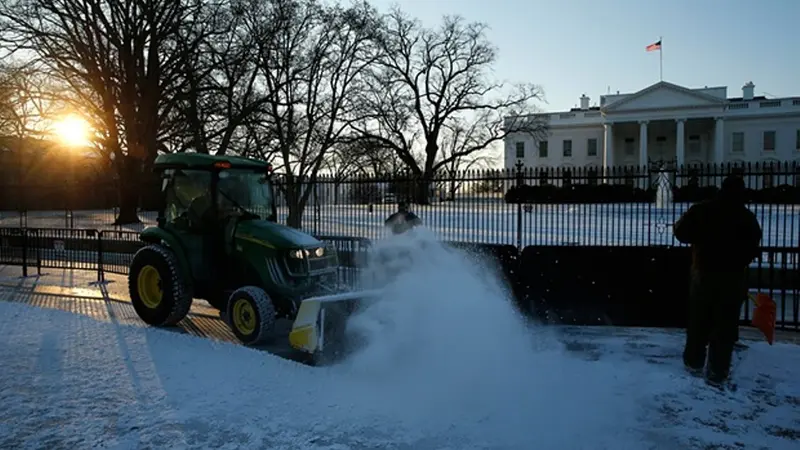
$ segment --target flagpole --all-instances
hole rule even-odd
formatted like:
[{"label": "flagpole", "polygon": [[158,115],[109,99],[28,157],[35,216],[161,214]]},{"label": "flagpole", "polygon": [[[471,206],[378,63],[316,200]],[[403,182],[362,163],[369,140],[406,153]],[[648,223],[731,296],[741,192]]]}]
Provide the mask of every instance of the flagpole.
[{"label": "flagpole", "polygon": [[664,82],[663,81],[663,40],[661,36],[659,37],[659,41],[661,44],[659,49],[660,61],[660,81]]}]

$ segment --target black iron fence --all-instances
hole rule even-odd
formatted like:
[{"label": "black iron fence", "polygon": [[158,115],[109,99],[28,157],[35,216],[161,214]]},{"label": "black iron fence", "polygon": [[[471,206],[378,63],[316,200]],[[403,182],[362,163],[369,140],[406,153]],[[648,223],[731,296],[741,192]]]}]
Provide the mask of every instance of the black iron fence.
[{"label": "black iron fence", "polygon": [[[688,297],[690,254],[686,247],[584,246],[528,246],[520,250],[512,245],[451,242],[447,244],[492,260],[506,281],[520,310],[547,322],[599,325],[685,327]],[[97,282],[105,281],[105,273],[127,274],[132,255],[143,245],[135,231],[72,229],[0,228],[0,264],[21,265],[24,276],[39,274],[48,268],[97,271]],[[800,265],[800,249],[764,247],[761,255],[749,268],[749,285],[752,293],[766,293],[778,303],[778,328],[800,331]],[[333,236],[317,236],[335,247],[340,257],[339,283],[356,287],[371,242],[367,239]],[[749,301],[742,310],[742,324],[749,323],[752,306]]]},{"label": "black iron fence", "polygon": [[[59,269],[97,271],[97,282],[105,281],[105,273],[127,275],[133,255],[146,244],[138,238],[140,232],[121,230],[70,229],[19,228],[0,228],[0,264],[22,266],[23,276],[41,275],[43,269]],[[321,240],[333,246],[339,254],[339,264],[342,269],[339,282],[351,285],[356,282],[356,274],[352,270],[364,260],[358,256],[365,253],[371,242],[357,238],[330,236],[316,236]]]},{"label": "black iron fence", "polygon": [[[623,246],[680,245],[672,236],[671,225],[693,203],[713,196],[727,174],[736,173],[743,177],[748,187],[748,199],[764,230],[764,246],[791,247],[800,245],[800,167],[796,161],[770,164],[743,164],[629,167],[614,167],[609,170],[593,167],[536,169],[519,167],[507,170],[442,172],[430,179],[407,175],[336,178],[324,177],[289,185],[279,175],[275,177],[279,220],[285,224],[291,212],[302,211],[301,220],[292,224],[313,234],[346,236],[374,239],[384,236],[384,220],[397,210],[399,201],[409,201],[411,209],[444,240],[514,245],[520,248],[530,245],[566,245]],[[113,207],[116,195],[115,186],[12,186],[0,187],[4,194],[0,200],[0,227],[73,228],[137,231],[155,223],[157,214],[153,209],[139,209],[140,224],[113,225],[120,209]],[[296,200],[289,206],[289,191],[305,195],[303,202]]]}]

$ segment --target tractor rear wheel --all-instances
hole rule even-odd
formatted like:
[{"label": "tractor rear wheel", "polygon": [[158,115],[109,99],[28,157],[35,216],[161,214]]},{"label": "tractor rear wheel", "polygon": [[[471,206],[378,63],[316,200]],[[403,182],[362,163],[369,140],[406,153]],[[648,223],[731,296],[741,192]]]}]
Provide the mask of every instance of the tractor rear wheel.
[{"label": "tractor rear wheel", "polygon": [[269,296],[263,289],[253,286],[245,286],[234,291],[229,298],[226,317],[230,327],[238,339],[246,345],[257,345],[266,341],[274,329],[276,320],[276,309]]},{"label": "tractor rear wheel", "polygon": [[183,320],[190,310],[192,302],[192,296],[182,275],[177,258],[171,250],[159,245],[150,245],[140,249],[134,256],[130,268],[128,281],[130,298],[137,315],[147,324],[155,326],[172,326]]}]

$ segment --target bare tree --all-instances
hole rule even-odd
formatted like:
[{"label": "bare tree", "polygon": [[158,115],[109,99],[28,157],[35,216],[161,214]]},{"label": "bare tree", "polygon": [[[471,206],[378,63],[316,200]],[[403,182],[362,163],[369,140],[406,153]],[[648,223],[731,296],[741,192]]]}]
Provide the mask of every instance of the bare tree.
[{"label": "bare tree", "polygon": [[0,67],[0,138],[6,142],[0,143],[0,147],[5,147],[13,156],[14,162],[12,166],[5,168],[4,173],[12,176],[4,182],[14,181],[22,184],[24,176],[32,166],[40,160],[40,155],[34,155],[31,151],[44,149],[47,135],[46,119],[58,113],[59,104],[54,101],[52,93],[53,87],[47,78],[33,65],[7,63]]},{"label": "bare tree", "polygon": [[288,224],[294,227],[301,227],[303,212],[327,154],[341,141],[349,128],[357,91],[362,88],[360,78],[365,69],[374,59],[372,40],[376,30],[375,13],[367,4],[357,4],[349,8],[325,6],[314,0],[253,0],[247,9],[249,17],[249,28],[258,47],[258,69],[269,96],[263,117],[269,141],[282,165],[283,179],[281,185],[289,207]]},{"label": "bare tree", "polygon": [[[363,101],[367,112],[356,128],[362,136],[381,140],[386,147],[392,148],[403,162],[421,180],[415,194],[417,203],[427,203],[429,194],[428,183],[439,169],[447,166],[455,159],[463,158],[501,141],[510,133],[527,133],[540,137],[546,130],[546,123],[528,115],[536,110],[535,102],[541,99],[541,90],[537,85],[521,84],[510,88],[489,78],[489,72],[496,60],[496,51],[485,36],[486,26],[480,23],[467,23],[462,17],[445,17],[440,27],[432,30],[423,28],[418,22],[396,9],[385,17],[383,31],[379,39],[381,56],[371,71],[371,87]],[[440,146],[447,126],[472,128],[470,144],[462,146],[458,150],[443,156]]]},{"label": "bare tree", "polygon": [[485,148],[479,151],[469,151],[476,146],[482,146],[487,138],[485,129],[480,121],[468,121],[455,118],[444,125],[439,157],[447,162],[437,170],[437,175],[445,177],[445,183],[440,183],[440,189],[444,188],[446,192],[446,200],[454,201],[457,193],[469,176],[469,172],[488,168],[493,158],[493,149]]},{"label": "bare tree", "polygon": [[48,85],[46,77],[32,65],[16,64],[5,64],[0,67],[0,136],[22,139],[34,137],[39,138],[44,136],[43,120],[48,118],[55,110],[56,105],[52,100],[51,86]]},{"label": "bare tree", "polygon": [[341,197],[341,187],[346,181],[351,180],[358,174],[360,167],[358,163],[358,156],[343,146],[337,146],[330,150],[322,165],[320,172],[321,176],[317,180],[328,185],[333,188],[333,204],[339,204]]},{"label": "bare tree", "polygon": [[0,66],[0,137],[6,137],[15,134],[18,122],[17,118],[18,114],[17,110],[18,102],[15,86],[15,71],[4,64]]},{"label": "bare tree", "polygon": [[349,136],[343,144],[350,155],[348,159],[352,161],[352,164],[358,167],[355,173],[365,176],[395,176],[399,174],[403,171],[404,165],[397,155],[393,148],[384,146],[383,140],[371,139],[360,136]]},{"label": "bare tree", "polygon": [[185,60],[181,68],[185,82],[179,95],[176,118],[179,141],[176,151],[192,150],[202,153],[214,153],[220,155],[230,152],[256,154],[258,124],[262,109],[268,102],[269,96],[258,68],[258,44],[255,40],[255,35],[248,31],[245,9],[248,3],[238,0],[221,4],[208,12],[204,20],[192,33],[200,43],[194,48],[184,48],[184,52],[194,52],[194,57]]},{"label": "bare tree", "polygon": [[137,211],[142,180],[147,178],[147,170],[159,151],[165,150],[163,142],[169,131],[166,122],[176,104],[176,95],[183,83],[180,70],[194,53],[185,50],[194,48],[201,39],[192,31],[204,17],[202,13],[205,3],[199,0],[8,0],[0,8],[0,33],[13,52],[33,54],[70,88],[75,109],[79,110],[100,130],[99,145],[113,159],[119,181],[120,212],[116,222],[121,224],[139,222]]},{"label": "bare tree", "polygon": [[283,166],[272,141],[271,127],[263,121],[264,112],[260,111],[244,123],[243,128],[243,139],[238,148],[240,155],[247,157],[265,160],[272,163],[274,171],[283,172]]}]

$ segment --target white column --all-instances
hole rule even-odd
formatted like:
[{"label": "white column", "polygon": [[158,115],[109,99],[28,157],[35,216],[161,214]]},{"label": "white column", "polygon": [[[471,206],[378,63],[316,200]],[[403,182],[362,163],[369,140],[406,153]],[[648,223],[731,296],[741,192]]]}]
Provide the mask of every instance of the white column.
[{"label": "white column", "polygon": [[639,136],[640,144],[639,160],[641,166],[646,166],[648,163],[648,121],[639,121],[640,127],[640,138]]},{"label": "white column", "polygon": [[677,126],[676,141],[676,162],[679,167],[685,165],[685,119],[676,119]]},{"label": "white column", "polygon": [[714,153],[714,162],[719,164],[723,162],[724,158],[724,119],[721,117],[716,117],[715,128]]},{"label": "white column", "polygon": [[613,123],[605,123],[604,126],[604,136],[603,159],[603,166],[607,174],[614,165],[614,150],[613,145],[614,141],[613,132]]}]

